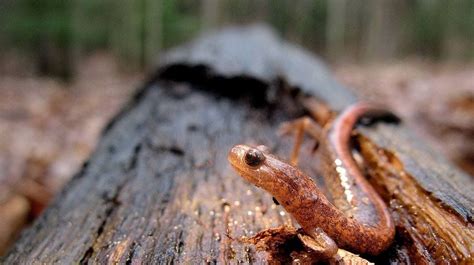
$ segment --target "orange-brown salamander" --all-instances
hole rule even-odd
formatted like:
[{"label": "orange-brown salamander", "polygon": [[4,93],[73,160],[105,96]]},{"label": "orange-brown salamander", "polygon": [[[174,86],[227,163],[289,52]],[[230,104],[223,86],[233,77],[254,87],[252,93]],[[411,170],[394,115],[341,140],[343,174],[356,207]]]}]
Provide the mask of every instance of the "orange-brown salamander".
[{"label": "orange-brown salamander", "polygon": [[[306,117],[284,125],[286,130],[294,128],[306,131],[318,140],[321,159],[322,170],[328,190],[333,201],[329,201],[312,179],[297,168],[268,153],[265,148],[258,147],[254,148],[246,145],[236,145],[230,151],[228,157],[231,164],[244,179],[270,193],[301,226],[308,235],[323,239],[321,244],[326,244],[331,254],[338,250],[323,233],[328,235],[339,247],[359,253],[377,255],[386,249],[392,242],[395,232],[394,224],[386,206],[373,188],[364,177],[352,155],[350,143],[353,128],[360,119],[365,116],[382,116],[388,113],[364,103],[358,103],[349,107],[323,129]],[[296,151],[301,143],[301,138],[295,145]],[[296,155],[293,151],[292,160],[296,160]]]}]

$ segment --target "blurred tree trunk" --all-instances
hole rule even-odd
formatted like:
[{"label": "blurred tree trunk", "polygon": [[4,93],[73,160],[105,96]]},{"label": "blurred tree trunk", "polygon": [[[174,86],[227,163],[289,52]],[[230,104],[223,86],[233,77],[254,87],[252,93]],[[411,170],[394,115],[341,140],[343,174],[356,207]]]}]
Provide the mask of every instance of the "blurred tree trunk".
[{"label": "blurred tree trunk", "polygon": [[346,12],[347,0],[333,0],[327,2],[327,13],[328,15],[326,27],[326,34],[327,52],[331,59],[337,59],[341,57],[341,53],[343,53],[345,45],[344,44],[345,38]]},{"label": "blurred tree trunk", "polygon": [[84,11],[81,0],[71,0],[71,32],[70,47],[69,51],[70,55],[70,63],[74,73],[77,66],[81,56],[82,50],[82,28],[84,25]]},{"label": "blurred tree trunk", "polygon": [[216,27],[218,23],[219,5],[219,1],[217,0],[203,0],[201,6],[201,15],[202,23],[201,28],[205,31],[212,29]]},{"label": "blurred tree trunk", "polygon": [[399,30],[400,26],[403,3],[397,0],[370,0],[368,7],[368,19],[366,27],[367,29],[366,42],[364,46],[365,52],[365,60],[384,60],[392,58],[396,55],[400,41],[399,38],[400,33]]},{"label": "blurred tree trunk", "polygon": [[313,1],[304,0],[289,3],[292,10],[291,13],[291,18],[293,27],[290,26],[289,39],[301,44],[304,43],[305,35],[310,34],[307,31],[307,21],[306,19],[309,13],[308,12]]},{"label": "blurred tree trunk", "polygon": [[144,60],[146,68],[152,67],[152,66],[159,54],[162,46],[162,16],[163,4],[161,0],[145,0],[144,11]]},{"label": "blurred tree trunk", "polygon": [[471,51],[474,47],[474,32],[470,37],[471,39],[463,37],[461,28],[466,21],[462,21],[470,15],[463,16],[459,16],[468,10],[471,10],[472,14],[474,14],[472,11],[474,6],[467,1],[459,0],[453,0],[439,3],[444,11],[443,22],[441,46],[441,55],[443,59],[450,60],[461,60],[467,56],[466,51]]},{"label": "blurred tree trunk", "polygon": [[370,0],[368,7],[369,11],[369,15],[366,27],[367,28],[366,41],[365,45],[362,47],[365,49],[365,53],[364,57],[368,60],[372,60],[380,56],[379,45],[380,45],[379,34],[383,30],[382,25],[384,13],[384,4],[385,0]]},{"label": "blurred tree trunk", "polygon": [[125,9],[128,14],[128,34],[124,34],[123,38],[127,40],[128,55],[133,64],[137,68],[141,68],[143,65],[143,34],[142,29],[143,23],[141,15],[142,7],[142,0],[131,0],[129,9]]},{"label": "blurred tree trunk", "polygon": [[[118,0],[115,2],[112,0],[108,0],[107,2],[110,6],[110,11],[108,23],[109,41],[109,45],[111,50],[115,55],[122,56],[123,54],[123,50],[122,46],[123,46],[120,33],[124,23],[121,14],[122,5],[119,4],[123,1]],[[114,28],[114,24],[115,26],[115,31]]]},{"label": "blurred tree trunk", "polygon": [[269,1],[267,0],[256,0],[255,3],[256,17],[260,18],[262,20],[266,20],[268,17],[268,13],[269,9],[268,5],[272,3],[267,2]]},{"label": "blurred tree trunk", "polygon": [[360,54],[362,45],[365,44],[364,37],[363,23],[364,21],[366,5],[361,5],[360,2],[348,1],[345,6],[346,10],[345,17],[345,21],[346,29],[344,33],[345,46],[344,47],[345,56],[352,56],[355,58],[359,58],[362,56]]},{"label": "blurred tree trunk", "polygon": [[139,13],[139,0],[120,0],[113,4],[115,11],[114,19],[116,22],[111,25],[113,34],[113,42],[119,55],[126,62],[129,67],[136,69],[140,67],[142,55],[142,48],[140,32],[141,19]]},{"label": "blurred tree trunk", "polygon": [[71,6],[65,3],[56,3],[53,1],[45,1],[42,5],[32,4],[32,7],[42,7],[37,10],[40,21],[53,21],[57,20],[55,27],[48,25],[44,26],[39,33],[36,50],[32,51],[37,54],[37,68],[40,75],[55,75],[67,81],[71,76],[73,71],[71,56],[72,36],[72,10]]}]

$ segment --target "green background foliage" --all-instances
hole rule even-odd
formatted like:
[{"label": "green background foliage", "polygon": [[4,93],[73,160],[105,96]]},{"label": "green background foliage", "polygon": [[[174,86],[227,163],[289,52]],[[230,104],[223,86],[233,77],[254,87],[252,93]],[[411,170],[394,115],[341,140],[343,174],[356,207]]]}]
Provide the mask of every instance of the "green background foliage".
[{"label": "green background foliage", "polygon": [[346,0],[316,0],[312,1],[268,0],[253,1],[249,0],[204,0],[200,1],[182,0],[40,0],[4,0],[0,5],[0,44],[3,52],[12,50],[30,55],[42,64],[45,73],[55,73],[54,68],[47,64],[58,60],[64,69],[69,69],[74,60],[91,51],[100,50],[112,51],[128,65],[141,69],[151,65],[155,57],[163,50],[194,37],[197,33],[232,24],[246,24],[254,22],[264,22],[271,25],[286,38],[331,59],[381,60],[414,56],[421,56],[436,60],[452,59],[465,61],[474,59],[474,1],[470,0],[404,0],[389,0],[385,1],[369,0],[352,1]]}]

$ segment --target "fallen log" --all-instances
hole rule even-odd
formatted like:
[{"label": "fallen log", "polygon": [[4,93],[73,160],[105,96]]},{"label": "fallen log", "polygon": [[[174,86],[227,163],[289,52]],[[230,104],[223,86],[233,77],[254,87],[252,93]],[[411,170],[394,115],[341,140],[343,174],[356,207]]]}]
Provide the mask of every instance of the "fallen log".
[{"label": "fallen log", "polygon": [[[306,114],[301,100],[313,97],[334,111],[339,111],[358,99],[334,80],[322,63],[301,49],[280,40],[265,27],[240,28],[228,29],[214,35],[205,36],[192,43],[168,53],[161,62],[157,72],[106,129],[94,154],[37,221],[26,231],[1,261],[8,264],[37,263],[99,263],[108,262],[131,263],[223,263],[232,262],[261,263],[269,260],[267,252],[257,251],[254,245],[244,242],[241,238],[254,236],[261,230],[284,225],[296,225],[281,207],[274,204],[271,196],[243,181],[231,168],[226,159],[229,148],[236,143],[264,144],[282,157],[288,157],[293,139],[278,137],[277,130],[281,122]],[[427,147],[403,125],[378,124],[358,129],[357,146],[368,176],[389,206],[397,226],[397,239],[385,255],[367,258],[373,261],[410,262],[472,262],[474,235],[473,223],[474,181]],[[302,169],[312,176],[318,175],[310,149],[305,147],[300,161]]]}]

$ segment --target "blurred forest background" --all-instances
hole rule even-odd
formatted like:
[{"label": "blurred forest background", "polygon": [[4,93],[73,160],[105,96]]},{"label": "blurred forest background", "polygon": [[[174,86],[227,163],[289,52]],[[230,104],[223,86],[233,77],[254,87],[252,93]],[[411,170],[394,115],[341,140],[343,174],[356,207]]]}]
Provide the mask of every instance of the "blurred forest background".
[{"label": "blurred forest background", "polygon": [[474,56],[474,0],[364,0],[360,1],[338,0],[305,0],[297,1],[275,0],[204,0],[200,1],[182,0],[74,0],[70,1],[52,0],[3,0],[0,4],[0,22],[1,28],[0,43],[2,53],[19,52],[28,55],[39,73],[57,75],[67,78],[73,73],[79,59],[86,54],[97,49],[110,51],[119,58],[127,68],[145,69],[155,62],[160,51],[194,37],[198,33],[231,24],[249,23],[258,21],[270,24],[284,37],[324,56],[329,60],[345,60],[378,61],[404,57],[412,55],[421,56],[436,60],[472,60]]},{"label": "blurred forest background", "polygon": [[94,149],[102,129],[141,84],[165,50],[193,38],[202,33],[227,26],[262,22],[271,26],[284,38],[313,52],[328,62],[338,80],[361,95],[379,102],[394,110],[434,148],[448,157],[460,167],[474,175],[474,5],[473,0],[302,0],[298,1],[284,0],[77,0],[0,0],[0,256],[11,245],[20,230],[31,222],[81,166]]}]

